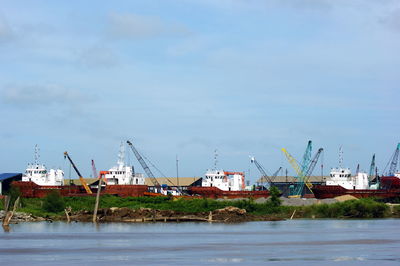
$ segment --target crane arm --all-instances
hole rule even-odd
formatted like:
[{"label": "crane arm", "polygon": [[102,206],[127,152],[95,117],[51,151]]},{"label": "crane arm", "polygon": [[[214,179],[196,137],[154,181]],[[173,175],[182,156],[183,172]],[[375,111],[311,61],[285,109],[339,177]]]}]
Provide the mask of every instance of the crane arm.
[{"label": "crane arm", "polygon": [[375,155],[374,153],[371,161],[371,163],[369,173],[369,178],[370,182],[372,179],[373,174],[374,176],[375,166]]},{"label": "crane arm", "polygon": [[400,143],[398,143],[397,147],[392,157],[392,159],[390,163],[390,166],[388,174],[390,176],[394,176],[397,167],[399,156],[400,147]]},{"label": "crane arm", "polygon": [[255,164],[257,168],[260,172],[262,174],[262,178],[266,179],[271,186],[272,181],[271,178],[267,175],[265,170],[259,162],[253,157],[251,157],[251,162]]},{"label": "crane arm", "polygon": [[282,168],[283,167],[279,167],[279,169],[272,175],[271,180],[273,181],[281,170]]},{"label": "crane arm", "polygon": [[304,175],[297,162],[294,158],[294,157],[289,154],[285,148],[280,149],[282,150],[282,151],[285,155],[288,161],[292,166],[296,172],[299,177],[300,177]]},{"label": "crane arm", "polygon": [[96,168],[94,161],[95,160],[91,160],[92,164],[93,178],[97,178],[98,176]]},{"label": "crane arm", "polygon": [[160,187],[160,185],[157,180],[154,176],[150,169],[147,165],[143,158],[142,157],[130,141],[128,139],[127,143],[131,148],[134,154],[144,170],[149,178],[150,178],[153,183],[156,187]]},{"label": "crane arm", "polygon": [[67,152],[64,152],[64,158],[68,158],[68,159],[76,172],[81,182],[81,183],[85,189],[88,194],[92,194],[92,192],[90,188],[87,184],[85,180],[82,176],[79,171],[75,165]]},{"label": "crane arm", "polygon": [[306,185],[309,189],[311,192],[312,185],[309,181],[309,179],[316,165],[320,155],[323,151],[323,148],[320,148],[314,156],[314,157],[311,162],[309,167],[305,175],[305,183]]}]

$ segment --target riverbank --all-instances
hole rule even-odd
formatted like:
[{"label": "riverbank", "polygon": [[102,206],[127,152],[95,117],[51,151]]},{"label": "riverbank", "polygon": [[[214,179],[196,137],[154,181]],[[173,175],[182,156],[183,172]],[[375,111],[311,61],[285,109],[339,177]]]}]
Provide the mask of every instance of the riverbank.
[{"label": "riverbank", "polygon": [[[348,200],[343,202],[333,199],[326,200],[306,199],[288,199],[284,198],[271,200],[271,198],[254,200],[250,199],[232,200],[194,199],[177,199],[166,197],[150,197],[122,198],[114,196],[103,196],[100,201],[100,207],[97,218],[99,222],[117,222],[192,221],[231,222],[264,221],[306,218],[337,218],[341,219],[362,218],[400,218],[400,205],[390,205],[371,199]],[[18,211],[27,215],[25,220],[23,215],[11,221],[15,222],[41,220],[67,220],[65,208],[70,209],[69,214],[72,221],[92,221],[95,197],[58,197],[52,198],[36,199],[22,199]],[[0,203],[1,209],[3,203]]]}]

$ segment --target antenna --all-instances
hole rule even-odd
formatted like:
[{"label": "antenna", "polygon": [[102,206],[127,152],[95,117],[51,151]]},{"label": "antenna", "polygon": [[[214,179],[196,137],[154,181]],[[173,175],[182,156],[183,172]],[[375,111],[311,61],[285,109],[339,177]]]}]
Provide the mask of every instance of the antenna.
[{"label": "antenna", "polygon": [[178,187],[179,185],[179,162],[178,155],[176,155],[176,170],[177,182]]},{"label": "antenna", "polygon": [[122,141],[121,140],[120,149],[120,150],[118,154],[118,162],[117,162],[119,167],[123,167],[125,163],[125,147]]},{"label": "antenna", "polygon": [[34,156],[35,164],[36,166],[39,162],[40,155],[39,154],[39,148],[37,144],[35,146]]},{"label": "antenna", "polygon": [[217,164],[218,160],[217,161],[218,153],[217,149],[215,149],[214,152],[214,170],[218,169],[217,168]]},{"label": "antenna", "polygon": [[340,146],[339,151],[339,167],[342,168],[343,160],[343,151],[342,146]]}]

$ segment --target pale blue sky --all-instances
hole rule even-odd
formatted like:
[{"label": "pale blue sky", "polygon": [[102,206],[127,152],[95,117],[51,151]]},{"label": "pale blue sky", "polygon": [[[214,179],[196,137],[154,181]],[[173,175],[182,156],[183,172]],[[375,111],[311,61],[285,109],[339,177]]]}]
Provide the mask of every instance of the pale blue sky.
[{"label": "pale blue sky", "polygon": [[[90,160],[95,159],[98,170],[106,170],[115,164],[120,140],[131,139],[166,175],[175,176],[175,155],[180,157],[180,176],[200,176],[213,165],[213,150],[218,149],[220,167],[226,170],[247,171],[249,167],[248,155],[253,155],[272,173],[281,165],[293,173],[280,151],[283,146],[296,157],[300,158],[308,140],[314,140],[314,152],[320,147],[324,148],[325,173],[338,164],[338,148],[343,145],[345,165],[354,170],[358,162],[367,171],[373,153],[377,154],[377,166],[383,169],[400,139],[399,108],[400,60],[400,2],[393,0],[288,0],[253,1],[249,0],[101,1],[2,1],[0,5],[0,159],[0,172],[23,171],[32,158],[34,145],[39,143],[43,162],[50,166],[64,166],[63,152],[67,150],[86,177],[91,174]],[[257,170],[251,165],[251,181],[258,176]],[[136,168],[142,170],[130,154]]]}]

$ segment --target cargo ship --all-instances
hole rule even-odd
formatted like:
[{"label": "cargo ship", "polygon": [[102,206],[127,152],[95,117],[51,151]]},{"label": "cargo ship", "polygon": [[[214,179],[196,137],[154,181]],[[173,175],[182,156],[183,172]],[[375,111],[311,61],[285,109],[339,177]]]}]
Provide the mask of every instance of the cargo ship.
[{"label": "cargo ship", "polygon": [[350,169],[346,168],[336,168],[331,170],[329,179],[327,180],[325,185],[315,185],[311,188],[316,198],[320,199],[331,198],[344,195],[350,195],[359,198],[375,197],[380,198],[394,198],[400,196],[400,189],[384,189],[380,188],[379,183],[371,184],[368,179],[368,175],[362,172],[358,172],[355,176],[352,176]]},{"label": "cargo ship", "polygon": [[388,163],[389,168],[385,175],[380,177],[380,181],[382,185],[383,188],[392,189],[400,189],[400,171],[398,171],[397,167],[399,160],[400,148],[400,144],[399,142],[395,150]]},{"label": "cargo ship", "polygon": [[383,188],[392,189],[400,189],[400,172],[398,172],[391,176],[381,176],[380,179],[381,185]]},{"label": "cargo ship", "polygon": [[204,197],[207,198],[255,198],[268,197],[269,195],[268,190],[256,191],[245,190],[245,176],[243,172],[233,172],[221,170],[208,170],[203,178],[201,187],[197,186],[188,187],[188,191],[191,195]]},{"label": "cargo ship", "polygon": [[[25,173],[22,177],[22,181],[13,181],[11,185],[19,189],[23,197],[30,198],[42,198],[52,191],[56,190],[63,196],[94,196],[97,191],[99,183],[99,179],[92,184],[88,185],[66,152],[64,154],[70,161],[75,170],[79,176],[79,180],[69,180],[70,184],[65,184],[64,173],[61,169],[50,169],[48,172],[45,165],[38,162],[39,155],[37,145],[35,148],[35,163],[27,165]],[[101,189],[101,194],[108,194],[124,197],[133,196],[131,197],[144,196],[149,187],[145,184],[144,178],[142,174],[135,174],[132,167],[125,165],[123,151],[120,150],[117,166],[113,167],[107,171],[100,171],[100,178],[104,178],[106,185]]]}]

